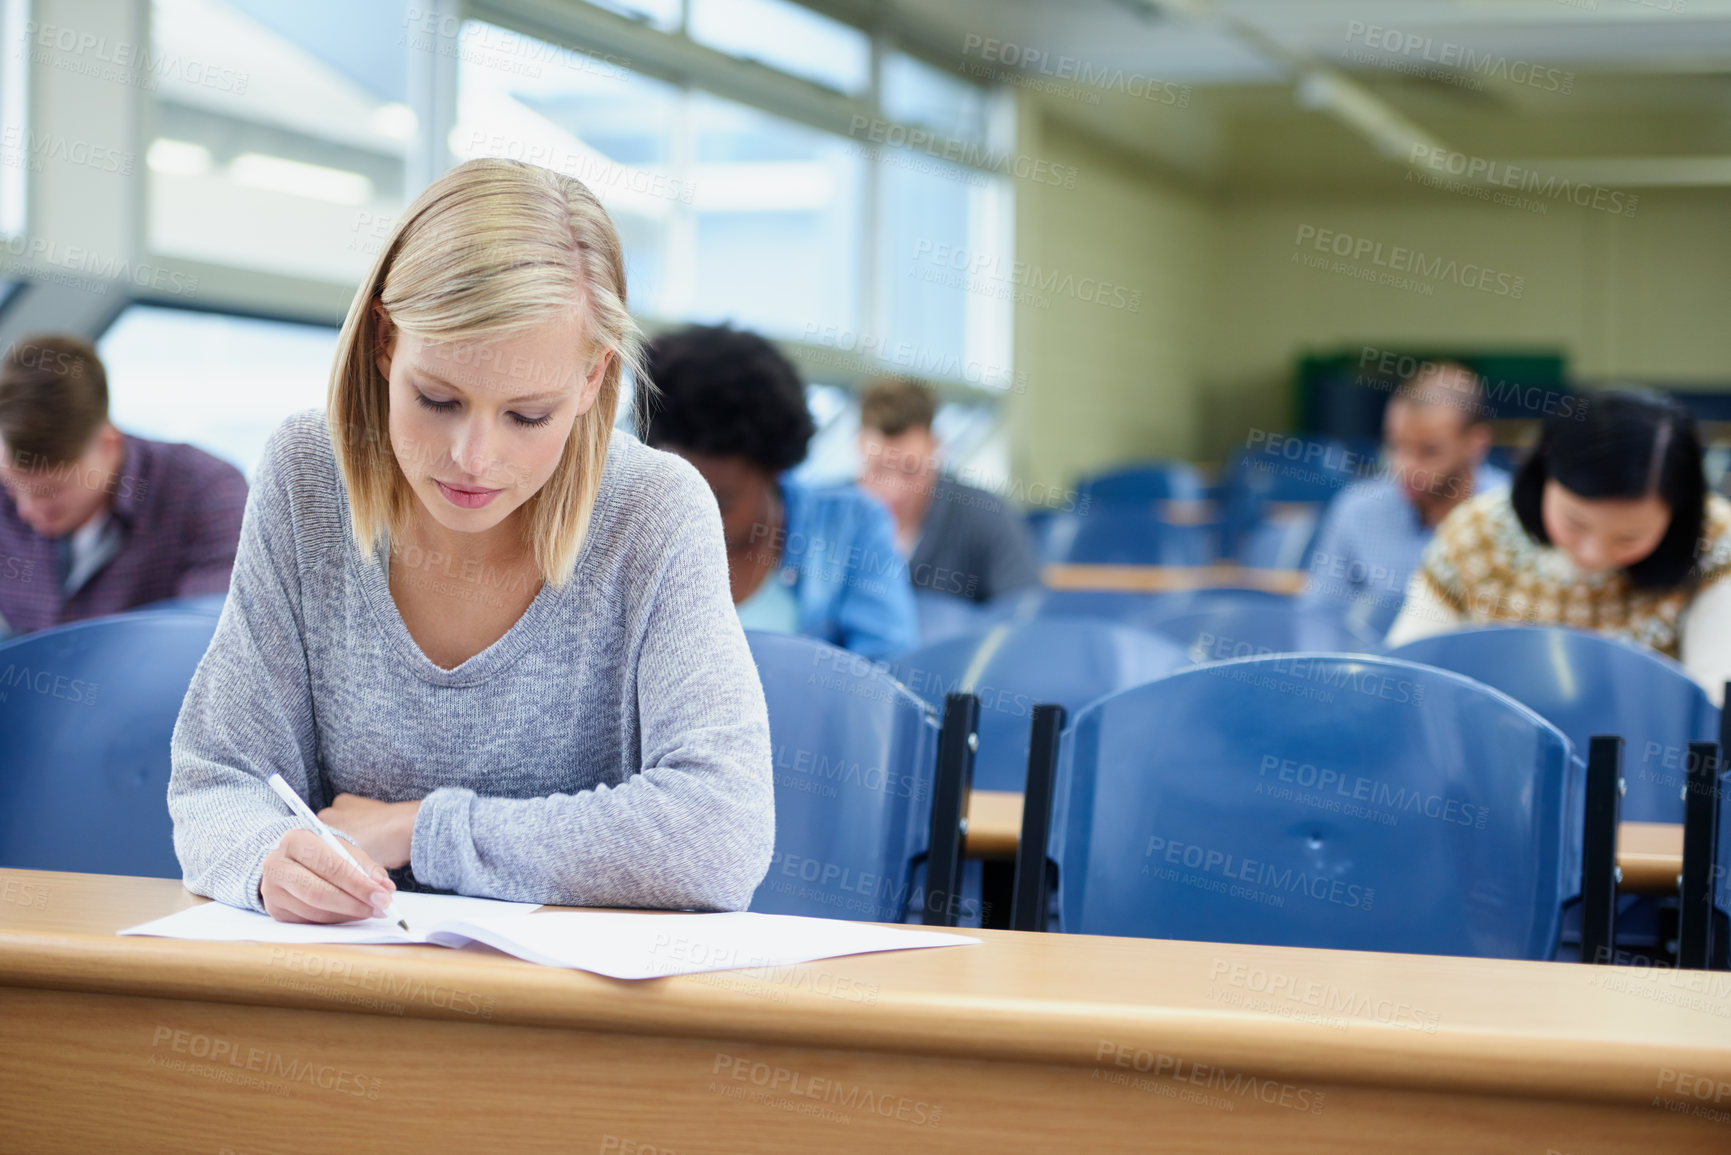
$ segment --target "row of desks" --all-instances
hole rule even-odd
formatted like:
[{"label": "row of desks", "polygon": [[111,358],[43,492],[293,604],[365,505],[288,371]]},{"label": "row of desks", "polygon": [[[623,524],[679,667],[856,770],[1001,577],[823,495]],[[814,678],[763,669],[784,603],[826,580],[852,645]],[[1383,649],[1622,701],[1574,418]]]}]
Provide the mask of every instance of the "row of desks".
[{"label": "row of desks", "polygon": [[[1624,822],[1618,828],[1618,861],[1623,877],[1619,889],[1629,893],[1675,893],[1682,867],[1683,831],[1681,825],[1656,823]],[[976,790],[970,794],[964,853],[971,858],[989,860],[1014,859],[1019,843],[1023,798],[1019,793]]]},{"label": "row of desks", "polygon": [[768,972],[736,971],[632,983],[535,966],[484,948],[279,946],[114,937],[116,929],[199,902],[171,880],[0,870],[0,1146],[9,1151],[503,1151],[615,1153],[977,1151],[1606,1152],[1725,1152],[1731,1138],[1731,975],[980,930],[981,946],[847,957]]}]

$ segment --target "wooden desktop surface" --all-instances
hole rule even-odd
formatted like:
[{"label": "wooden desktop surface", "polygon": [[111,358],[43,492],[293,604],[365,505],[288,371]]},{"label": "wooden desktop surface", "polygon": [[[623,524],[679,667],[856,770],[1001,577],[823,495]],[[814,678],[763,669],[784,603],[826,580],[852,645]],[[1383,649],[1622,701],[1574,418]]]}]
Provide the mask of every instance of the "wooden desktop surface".
[{"label": "wooden desktop surface", "polygon": [[[1618,863],[1624,873],[1620,889],[1629,893],[1675,893],[1681,866],[1683,839],[1681,824],[1623,822],[1618,827]],[[1022,795],[1015,792],[972,790],[963,850],[967,857],[981,859],[1013,859],[1018,851],[1022,814]]]},{"label": "wooden desktop surface", "polygon": [[1220,588],[1243,588],[1295,595],[1304,589],[1308,576],[1305,571],[1266,569],[1226,563],[1200,566],[1169,566],[1054,564],[1045,566],[1042,572],[1043,585],[1055,590],[1090,590],[1153,593]]},{"label": "wooden desktop surface", "polygon": [[528,964],[483,948],[286,946],[115,937],[115,930],[198,902],[171,880],[0,870],[0,1145],[15,1151],[429,1151],[661,1152],[1120,1151],[1725,1152],[1730,1134],[1724,1089],[1731,1086],[1731,976],[1523,962],[985,931],[982,945],[846,957],[768,972],[725,972],[632,983]]}]

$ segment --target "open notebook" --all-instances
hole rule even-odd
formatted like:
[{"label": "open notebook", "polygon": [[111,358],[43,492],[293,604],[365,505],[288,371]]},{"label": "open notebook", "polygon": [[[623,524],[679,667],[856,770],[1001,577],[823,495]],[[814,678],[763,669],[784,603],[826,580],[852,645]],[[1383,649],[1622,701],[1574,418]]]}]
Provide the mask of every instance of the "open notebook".
[{"label": "open notebook", "polygon": [[980,939],[955,933],[887,927],[828,919],[740,912],[703,914],[612,911],[538,911],[537,905],[458,896],[398,892],[396,908],[411,928],[409,933],[381,918],[329,925],[281,923],[264,914],[209,902],[117,933],[209,941],[251,941],[293,944],[428,944],[459,949],[476,942],[541,965],[584,970],[620,979],[639,979],[728,969],[777,967],[860,953],[974,944]]}]

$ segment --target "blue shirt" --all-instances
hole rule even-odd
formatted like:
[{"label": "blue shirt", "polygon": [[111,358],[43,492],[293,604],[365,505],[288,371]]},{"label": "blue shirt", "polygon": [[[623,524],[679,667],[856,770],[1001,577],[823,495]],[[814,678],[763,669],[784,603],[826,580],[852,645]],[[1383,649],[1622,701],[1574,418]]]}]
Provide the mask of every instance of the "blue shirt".
[{"label": "blue shirt", "polygon": [[[919,641],[918,617],[906,562],[896,549],[893,519],[882,505],[852,484],[817,487],[806,485],[785,474],[778,480],[786,517],[777,543],[781,548],[780,570],[765,580],[791,589],[797,608],[797,633],[831,643],[871,659],[889,659],[913,649]],[[774,608],[758,603],[760,595],[776,597],[761,587],[739,608],[760,620],[780,616],[760,613]]]},{"label": "blue shirt", "polygon": [[[1404,602],[1408,583],[1435,528],[1424,525],[1396,479],[1383,477],[1352,485],[1335,497],[1325,512],[1309,565],[1310,581],[1300,603],[1306,608],[1327,608],[1379,636],[1387,632]],[[1476,495],[1510,485],[1507,472],[1483,463],[1475,470],[1472,493]]]}]

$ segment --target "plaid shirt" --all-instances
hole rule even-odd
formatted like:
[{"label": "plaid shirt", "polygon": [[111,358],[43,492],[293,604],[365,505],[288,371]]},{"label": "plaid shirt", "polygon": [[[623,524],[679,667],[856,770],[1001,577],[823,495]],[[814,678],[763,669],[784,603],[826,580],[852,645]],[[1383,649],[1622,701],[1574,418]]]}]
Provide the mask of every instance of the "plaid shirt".
[{"label": "plaid shirt", "polygon": [[243,475],[234,467],[191,446],[153,441],[126,434],[122,465],[114,481],[108,521],[91,552],[73,572],[69,538],[44,538],[21,520],[13,496],[0,489],[0,637],[25,634],[59,624],[111,614],[166,598],[227,592],[248,489]]}]

